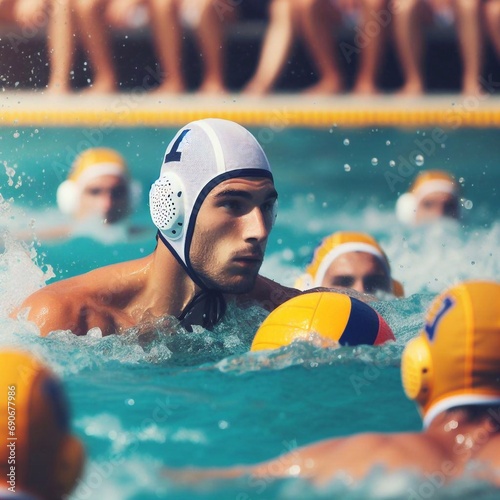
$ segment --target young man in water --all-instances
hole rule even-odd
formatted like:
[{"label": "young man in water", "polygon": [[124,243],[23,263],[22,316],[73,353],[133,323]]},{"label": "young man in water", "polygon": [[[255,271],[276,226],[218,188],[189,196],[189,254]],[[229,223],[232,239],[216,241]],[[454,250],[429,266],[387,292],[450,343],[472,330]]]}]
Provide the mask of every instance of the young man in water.
[{"label": "young man in water", "polygon": [[416,226],[445,218],[454,219],[459,219],[460,215],[459,202],[459,198],[460,194],[459,185],[455,180],[452,175],[444,171],[437,170],[421,171],[414,181],[408,192],[401,195],[397,201],[396,206],[396,215],[402,223],[412,226]]},{"label": "young man in water", "polygon": [[435,481],[440,486],[466,472],[468,466],[475,465],[476,477],[500,485],[500,456],[498,452],[500,444],[500,308],[500,284],[483,281],[471,281],[452,287],[435,300],[429,310],[423,331],[407,345],[402,357],[402,378],[406,395],[417,402],[423,418],[424,430],[420,432],[385,434],[362,434],[344,438],[330,439],[297,449],[274,460],[253,466],[224,469],[199,469],[169,470],[166,474],[174,479],[190,482],[203,479],[233,478],[245,475],[262,478],[304,477],[319,485],[326,484],[338,476],[357,481],[367,476],[374,467],[382,467],[387,474],[404,470]]},{"label": "young man in water", "polygon": [[78,335],[85,335],[89,329],[97,327],[106,335],[122,332],[127,329],[169,315],[177,317],[187,329],[196,324],[211,329],[224,315],[227,300],[234,300],[239,304],[256,303],[270,311],[286,300],[298,294],[298,290],[284,287],[258,274],[261,266],[269,234],[274,223],[277,195],[268,161],[261,147],[248,130],[233,122],[216,119],[206,119],[190,123],[178,132],[167,148],[159,179],[153,184],[150,194],[150,208],[153,221],[158,228],[158,244],[153,253],[147,257],[98,269],[86,274],[51,284],[34,293],[24,301],[19,311],[27,311],[26,318],[38,325],[42,337],[55,330],[69,330]]},{"label": "young man in water", "polygon": [[307,267],[304,274],[300,276],[295,285],[299,289],[303,290],[315,287],[326,287],[347,288],[363,294],[376,294],[381,292],[391,294],[398,297],[404,296],[403,286],[399,282],[392,278],[389,261],[384,251],[375,239],[366,233],[343,231],[338,231],[325,238],[315,250],[313,260]]}]

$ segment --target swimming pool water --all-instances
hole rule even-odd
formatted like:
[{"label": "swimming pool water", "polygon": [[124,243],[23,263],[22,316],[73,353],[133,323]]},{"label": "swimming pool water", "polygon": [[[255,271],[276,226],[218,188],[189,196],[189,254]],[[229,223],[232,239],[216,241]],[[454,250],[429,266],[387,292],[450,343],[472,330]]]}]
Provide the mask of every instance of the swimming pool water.
[{"label": "swimming pool water", "polygon": [[[404,283],[407,298],[373,303],[394,330],[397,342],[380,348],[364,347],[323,350],[312,344],[299,344],[271,353],[248,353],[252,337],[266,313],[257,307],[243,311],[231,308],[225,321],[211,332],[176,333],[175,321],[159,321],[154,336],[144,340],[135,329],[125,335],[102,338],[95,334],[80,338],[61,331],[41,340],[27,322],[6,319],[9,311],[27,295],[47,282],[82,273],[101,265],[144,256],[155,248],[154,233],[147,209],[147,192],[158,173],[164,150],[176,130],[170,129],[113,129],[95,145],[90,130],[49,128],[0,128],[1,187],[0,226],[10,234],[27,227],[45,227],[61,219],[55,208],[55,192],[77,151],[89,145],[114,146],[128,158],[132,174],[143,186],[142,201],[132,219],[147,230],[134,241],[106,244],[82,236],[65,242],[20,244],[7,235],[6,249],[0,256],[0,346],[16,344],[43,356],[63,379],[73,408],[73,428],[85,443],[89,457],[85,475],[71,498],[122,499],[176,498],[246,499],[297,498],[410,498],[413,491],[424,499],[431,490],[434,498],[494,498],[495,492],[474,480],[443,488],[403,475],[389,479],[378,469],[362,483],[348,486],[338,479],[322,491],[296,480],[274,482],[252,478],[203,486],[175,484],[163,474],[164,467],[229,465],[264,460],[315,440],[365,431],[407,431],[421,428],[416,407],[403,396],[399,373],[400,356],[405,343],[422,328],[422,314],[436,293],[459,280],[475,278],[500,279],[500,233],[498,200],[500,143],[497,130],[462,129],[441,132],[439,143],[433,129],[344,129],[332,125],[330,129],[288,129],[270,134],[259,128],[251,129],[260,138],[272,164],[279,196],[279,217],[269,241],[263,274],[291,286],[322,237],[336,230],[349,229],[372,232],[387,251],[395,277]],[[404,191],[419,169],[444,168],[453,172],[463,185],[463,220],[459,223],[449,223],[411,231],[398,225],[392,210],[398,193]]]}]

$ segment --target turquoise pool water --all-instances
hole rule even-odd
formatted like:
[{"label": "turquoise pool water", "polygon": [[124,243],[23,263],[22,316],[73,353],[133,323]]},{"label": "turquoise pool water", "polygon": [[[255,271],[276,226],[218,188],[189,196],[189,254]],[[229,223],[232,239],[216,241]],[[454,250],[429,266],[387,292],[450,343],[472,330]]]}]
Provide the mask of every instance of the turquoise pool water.
[{"label": "turquoise pool water", "polygon": [[[149,186],[157,176],[163,152],[174,133],[173,129],[115,129],[100,137],[94,130],[47,128],[0,128],[0,194],[0,227],[6,236],[6,246],[0,257],[0,346],[21,346],[42,355],[63,379],[72,405],[74,430],[84,441],[89,457],[84,477],[71,499],[231,498],[240,500],[282,498],[413,498],[495,498],[496,492],[477,482],[467,480],[445,488],[405,475],[389,478],[377,469],[362,484],[348,486],[337,479],[321,491],[297,479],[277,482],[253,478],[201,486],[175,484],[162,473],[165,467],[233,465],[260,461],[323,438],[365,431],[406,431],[422,427],[415,406],[404,398],[398,368],[403,345],[422,327],[422,315],[432,298],[447,286],[465,278],[500,278],[500,233],[498,200],[500,144],[497,130],[462,129],[436,132],[432,129],[346,129],[334,126],[327,130],[291,129],[276,133],[264,128],[251,129],[260,138],[273,166],[280,203],[278,220],[270,239],[263,274],[291,286],[322,237],[341,228],[368,231],[378,237],[390,257],[394,276],[405,284],[406,299],[373,303],[394,329],[397,341],[381,348],[366,347],[319,350],[314,345],[300,344],[272,353],[248,353],[253,334],[266,313],[258,308],[242,311],[230,309],[227,319],[214,330],[173,335],[168,319],[160,322],[154,337],[140,341],[135,330],[121,337],[75,336],[61,331],[41,340],[27,323],[6,319],[11,308],[44,283],[81,273],[102,265],[143,256],[153,250],[155,241],[146,203]],[[20,229],[45,227],[62,220],[55,207],[55,191],[77,151],[91,144],[115,147],[128,157],[133,176],[144,186],[142,199],[132,220],[146,229],[135,241],[107,243],[81,237],[65,242],[20,244],[11,237]],[[403,191],[420,168],[446,168],[455,174],[463,186],[463,221],[410,231],[398,225],[392,211],[399,191]]]}]

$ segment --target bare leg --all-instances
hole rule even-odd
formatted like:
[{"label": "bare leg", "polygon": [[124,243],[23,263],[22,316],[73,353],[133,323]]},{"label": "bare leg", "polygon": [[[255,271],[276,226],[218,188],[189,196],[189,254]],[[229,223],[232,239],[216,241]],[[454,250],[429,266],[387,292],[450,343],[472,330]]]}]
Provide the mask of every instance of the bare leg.
[{"label": "bare leg", "polygon": [[267,93],[272,88],[278,77],[283,67],[290,50],[292,43],[294,27],[291,0],[272,0],[270,7],[270,18],[269,23],[262,46],[259,62],[255,74],[247,84],[243,92],[247,94],[261,95]]},{"label": "bare leg", "polygon": [[392,18],[387,8],[387,0],[362,0],[360,24],[361,30],[368,38],[368,42],[362,49],[360,53],[360,60],[358,74],[354,88],[354,92],[360,94],[374,94],[378,92],[376,84],[376,80],[382,57],[382,52],[385,45],[387,31],[386,29]]},{"label": "bare leg", "polygon": [[422,94],[424,87],[422,73],[423,45],[422,23],[423,8],[421,0],[398,0],[398,7],[394,16],[394,31],[397,48],[405,82],[400,92],[402,94],[415,95]]},{"label": "bare leg", "polygon": [[199,0],[201,12],[199,24],[196,30],[202,54],[204,69],[204,76],[199,91],[205,93],[222,93],[226,91],[223,78],[224,70],[224,22],[226,22],[226,16],[219,17],[221,13],[214,7],[214,0]]},{"label": "bare leg", "polygon": [[88,53],[94,75],[91,92],[113,92],[116,88],[117,80],[114,68],[111,50],[111,42],[108,35],[109,28],[104,21],[104,9],[107,0],[76,0],[76,4],[80,26],[82,42]]},{"label": "bare leg", "polygon": [[500,3],[496,0],[487,0],[484,4],[484,10],[486,25],[490,39],[496,53],[497,59],[500,59]]},{"label": "bare leg", "polygon": [[480,10],[481,4],[480,0],[454,0],[454,7],[456,14],[456,22],[463,64],[462,91],[465,94],[479,94],[481,90],[479,79],[481,72],[483,55],[482,50],[483,46],[482,39]]},{"label": "bare leg", "polygon": [[308,93],[335,93],[343,90],[343,80],[340,74],[334,42],[332,34],[332,27],[333,19],[331,6],[323,0],[297,0],[295,5],[299,9],[297,13],[302,30],[302,34],[314,61],[318,69],[319,77],[317,84],[307,90]]},{"label": "bare leg", "polygon": [[13,23],[17,22],[16,13],[16,0],[0,0],[0,21],[7,23]]},{"label": "bare leg", "polygon": [[182,71],[181,60],[182,49],[181,28],[179,20],[179,2],[176,0],[149,0],[150,16],[154,40],[155,49],[162,69],[165,75],[163,81],[155,91],[175,94],[184,91],[185,87]]},{"label": "bare leg", "polygon": [[70,74],[73,61],[75,48],[75,24],[72,9],[72,0],[51,0],[51,14],[49,19],[47,40],[48,46],[48,53],[50,68],[50,73],[48,87],[49,93],[67,93],[71,91]]}]

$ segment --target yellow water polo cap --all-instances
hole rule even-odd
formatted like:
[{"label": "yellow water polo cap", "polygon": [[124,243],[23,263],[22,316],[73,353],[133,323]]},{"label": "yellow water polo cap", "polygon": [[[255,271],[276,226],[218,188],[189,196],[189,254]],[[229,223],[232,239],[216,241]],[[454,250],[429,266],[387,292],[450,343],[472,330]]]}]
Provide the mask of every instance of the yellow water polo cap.
[{"label": "yellow water polo cap", "polygon": [[[320,287],[327,272],[332,263],[341,255],[352,252],[365,252],[374,255],[382,264],[388,276],[391,277],[391,272],[388,259],[384,251],[375,239],[369,234],[358,232],[339,231],[325,238],[320,245],[315,250],[312,262],[306,268],[306,272],[299,278],[295,284],[296,287],[303,290],[316,287]],[[391,278],[392,292],[397,297],[405,296],[402,284]]]},{"label": "yellow water polo cap", "polygon": [[129,179],[129,173],[125,159],[116,151],[110,148],[90,148],[78,155],[74,161],[70,170],[67,180],[63,181],[58,188],[57,193],[57,201],[59,209],[64,213],[70,215],[74,214],[78,207],[81,192],[90,181],[98,177],[106,175],[112,175]]},{"label": "yellow water polo cap", "polygon": [[438,414],[451,408],[466,405],[489,404],[500,404],[500,284],[487,281],[470,281],[455,286],[442,293],[430,306],[425,321],[425,327],[417,337],[408,343],[403,353],[401,367],[403,387],[408,397],[417,401],[423,414],[424,426],[428,426]]},{"label": "yellow water polo cap", "polygon": [[317,334],[324,338],[326,346],[336,343],[351,346],[363,344],[372,345],[378,345],[395,338],[393,332],[381,315],[370,306],[364,302],[348,295],[334,292],[306,292],[287,301],[271,312],[261,325],[255,336],[251,347],[252,351],[276,349],[289,344],[296,340],[309,340],[312,334]]},{"label": "yellow water polo cap", "polygon": [[415,220],[415,215],[418,204],[425,196],[435,193],[449,193],[458,196],[459,192],[459,186],[451,174],[447,172],[439,170],[429,170],[420,172],[407,192],[401,195],[398,199],[396,205],[396,214],[399,220],[406,224],[413,224]]},{"label": "yellow water polo cap", "polygon": [[61,384],[51,371],[29,353],[11,350],[0,350],[0,386],[2,390],[0,401],[0,413],[4,421],[0,427],[0,471],[7,490],[13,486],[15,491],[30,492],[38,498],[54,500],[61,498],[73,489],[82,471],[84,459],[84,452],[80,441],[70,435],[68,408]]}]

